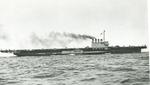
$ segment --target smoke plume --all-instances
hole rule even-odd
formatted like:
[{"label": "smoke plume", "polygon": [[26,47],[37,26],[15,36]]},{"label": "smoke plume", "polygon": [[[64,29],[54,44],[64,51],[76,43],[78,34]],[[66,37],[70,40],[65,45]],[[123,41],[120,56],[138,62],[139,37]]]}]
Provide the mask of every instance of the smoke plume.
[{"label": "smoke plume", "polygon": [[57,48],[74,47],[84,47],[89,45],[91,41],[91,39],[94,39],[95,37],[88,35],[83,35],[79,34],[69,33],[63,32],[65,33],[53,32],[45,33],[44,35],[34,32],[36,33],[31,32],[22,34],[20,32],[18,33],[16,32],[12,33],[5,29],[2,29],[2,26],[0,26],[0,49],[37,49],[44,48],[42,49],[51,48]]},{"label": "smoke plume", "polygon": [[68,37],[76,39],[84,39],[82,40],[89,39],[94,39],[95,37],[88,35],[75,34],[71,33],[64,33],[61,35],[65,35],[63,36]]},{"label": "smoke plume", "polygon": [[73,44],[78,44],[83,42],[84,41],[88,39],[94,39],[95,37],[88,35],[83,35],[79,34],[69,33],[64,32],[64,33],[55,32],[51,32],[46,36],[38,36],[37,34],[33,33],[32,34],[30,38],[31,38],[31,42],[33,46],[37,46],[45,48],[61,47],[67,47],[75,45]]}]

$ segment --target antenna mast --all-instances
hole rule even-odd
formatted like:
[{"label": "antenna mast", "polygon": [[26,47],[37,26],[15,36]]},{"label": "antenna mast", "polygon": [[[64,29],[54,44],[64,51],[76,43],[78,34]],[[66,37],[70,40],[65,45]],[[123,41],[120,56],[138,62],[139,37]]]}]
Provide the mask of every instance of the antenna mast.
[{"label": "antenna mast", "polygon": [[105,29],[103,32],[103,41],[105,41]]}]

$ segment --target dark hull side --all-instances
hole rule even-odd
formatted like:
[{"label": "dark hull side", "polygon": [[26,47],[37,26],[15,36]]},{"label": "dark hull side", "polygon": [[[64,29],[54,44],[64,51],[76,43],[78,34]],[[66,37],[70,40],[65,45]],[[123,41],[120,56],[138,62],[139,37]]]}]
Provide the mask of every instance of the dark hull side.
[{"label": "dark hull side", "polygon": [[[33,53],[14,53],[14,55],[21,56],[44,56],[57,55],[92,55],[103,54],[105,54],[100,52],[98,53],[75,53],[61,54],[45,54],[47,53],[40,54],[36,53],[32,54]],[[106,51],[105,53],[107,53]]]},{"label": "dark hull side", "polygon": [[58,49],[42,49],[26,50],[17,50],[13,52],[15,54],[13,55],[22,56],[43,56],[58,55],[87,55],[102,54],[109,53],[113,54],[122,53],[139,53],[142,51],[140,50],[147,47],[145,46],[138,46],[134,47],[116,47],[100,48],[74,48]]},{"label": "dark hull side", "polygon": [[109,52],[113,54],[120,53],[140,53],[142,48],[138,47],[114,47],[116,48],[112,47],[111,47],[109,51]]}]

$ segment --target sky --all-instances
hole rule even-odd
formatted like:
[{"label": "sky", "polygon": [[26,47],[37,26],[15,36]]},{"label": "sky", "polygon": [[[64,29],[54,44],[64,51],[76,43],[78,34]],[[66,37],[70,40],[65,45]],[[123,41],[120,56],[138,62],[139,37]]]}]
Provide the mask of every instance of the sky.
[{"label": "sky", "polygon": [[[148,22],[147,17],[148,19],[147,12],[147,0],[0,0],[0,49],[18,49],[31,48],[46,48],[69,47],[83,47],[92,45],[90,39],[81,40],[76,40],[67,38],[58,33],[66,33],[81,34],[90,35],[98,38],[101,37],[100,34],[104,29],[106,32],[106,39],[110,44],[112,46],[118,45],[122,46],[135,45],[133,46],[142,45],[148,45]],[[56,34],[61,35],[56,37],[49,35]]]}]

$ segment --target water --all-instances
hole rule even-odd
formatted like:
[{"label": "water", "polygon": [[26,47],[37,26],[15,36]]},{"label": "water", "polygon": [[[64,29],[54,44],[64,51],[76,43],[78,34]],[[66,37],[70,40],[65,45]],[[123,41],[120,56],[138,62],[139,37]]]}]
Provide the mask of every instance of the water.
[{"label": "water", "polygon": [[29,57],[0,57],[0,85],[149,85],[149,60],[148,53],[137,53],[135,54],[115,54],[95,55],[72,55],[47,56],[35,57],[37,56]]}]

